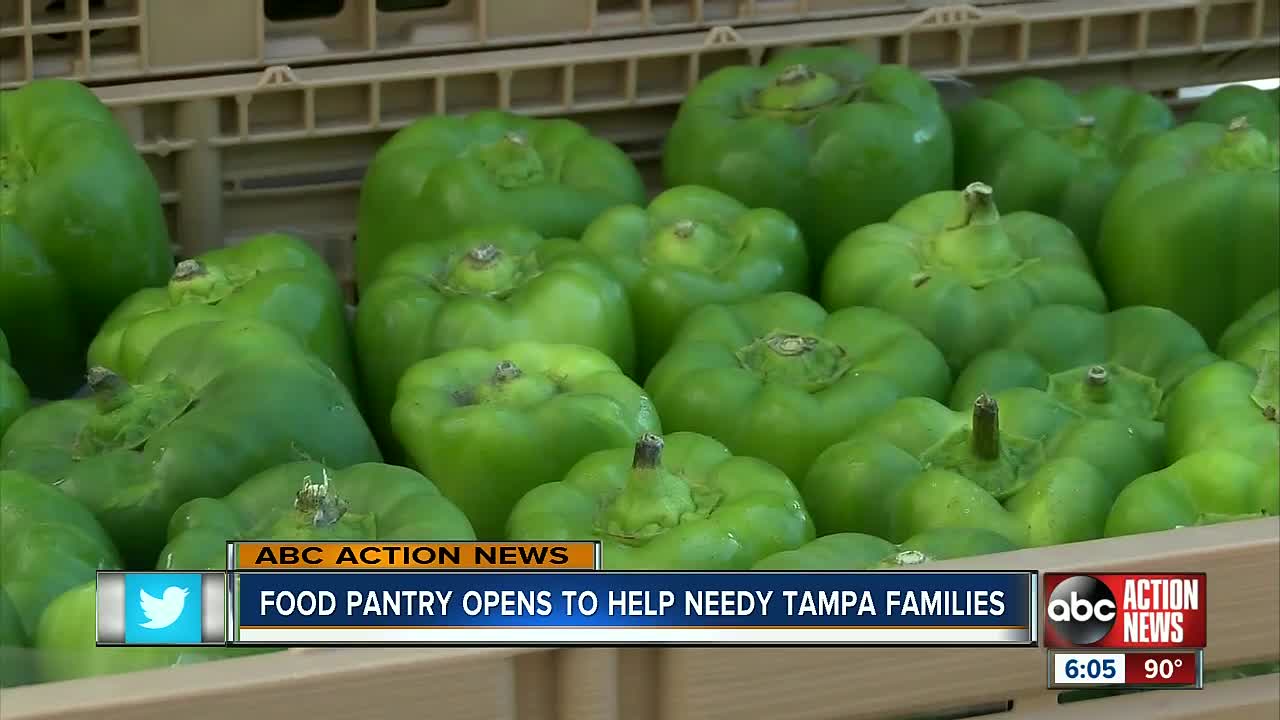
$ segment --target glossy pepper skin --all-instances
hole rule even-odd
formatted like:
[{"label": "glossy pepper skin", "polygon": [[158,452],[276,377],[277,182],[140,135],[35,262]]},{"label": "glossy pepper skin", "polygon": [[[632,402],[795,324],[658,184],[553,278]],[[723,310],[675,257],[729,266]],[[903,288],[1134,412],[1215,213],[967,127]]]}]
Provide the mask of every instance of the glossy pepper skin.
[{"label": "glossy pepper skin", "polygon": [[918,396],[945,399],[951,377],[939,350],[907,323],[879,310],[858,307],[828,314],[818,303],[801,295],[783,292],[732,305],[707,305],[692,314],[645,384],[668,430],[697,432],[716,438],[736,454],[758,457],[778,467],[791,478],[802,478],[817,454],[844,438],[862,421],[883,410],[901,397]]},{"label": "glossy pepper skin", "polygon": [[1167,468],[1138,478],[1119,495],[1107,519],[1106,535],[1110,537],[1168,530],[1180,527],[1197,526],[1280,515],[1280,449],[1260,463],[1233,452],[1209,449],[1188,455]]},{"label": "glossy pepper skin", "polygon": [[129,567],[154,567],[171,516],[181,504],[196,497],[221,497],[256,473],[283,463],[312,457],[337,468],[381,459],[379,452],[349,393],[329,368],[308,353],[281,329],[253,321],[229,321],[179,329],[157,345],[146,367],[132,383],[109,370],[95,367],[88,378],[94,397],[53,402],[30,411],[16,422],[0,443],[0,467],[24,470],[57,487],[90,509],[111,535]]},{"label": "glossy pepper skin", "polygon": [[862,426],[851,438],[823,452],[800,487],[820,534],[858,531],[898,542],[925,531],[943,528],[969,528],[996,531],[1018,547],[1036,547],[1095,539],[1103,535],[1107,514],[1118,493],[1135,478],[1158,468],[1163,460],[1159,441],[1121,420],[1083,418],[1043,393],[1027,388],[1014,388],[994,396],[982,395],[973,404],[971,412],[955,412],[927,398],[907,398]]},{"label": "glossy pepper skin", "polygon": [[110,110],[81,84],[61,79],[44,79],[4,93],[0,108],[0,325],[13,345],[13,364],[36,396],[55,400],[74,392],[83,382],[85,348],[103,319],[119,302],[142,287],[162,285],[174,267],[168,234],[155,179]]},{"label": "glossy pepper skin", "polygon": [[1280,286],[1280,243],[1276,243],[1276,229],[1280,222],[1280,147],[1244,122],[1233,121],[1227,125],[1191,122],[1146,142],[1136,152],[1132,168],[1120,182],[1104,216],[1098,251],[1098,271],[1114,307],[1149,305],[1169,308],[1192,323],[1212,346],[1216,346],[1227,326],[1267,293]]},{"label": "glossy pepper skin", "polygon": [[463,510],[481,540],[503,540],[508,516],[518,500],[535,487],[562,479],[572,466],[587,455],[600,450],[630,446],[641,433],[662,431],[659,419],[647,395],[602,352],[583,346],[524,342],[487,350],[475,348],[456,350],[416,363],[401,379],[391,417],[391,426],[411,465],[435,482],[443,494]]},{"label": "glossy pepper skin", "polygon": [[107,319],[87,351],[89,366],[109,367],[127,378],[133,378],[145,364],[152,349],[170,333],[187,325],[224,319],[257,319],[284,329],[329,366],[349,388],[357,388],[342,292],[329,264],[306,242],[286,234],[266,234],[180,262],[165,287],[146,288],[130,296]]},{"label": "glossy pepper skin", "polygon": [[1167,422],[1170,460],[1175,460],[1206,450],[1219,450],[1238,454],[1262,467],[1280,453],[1280,377],[1280,348],[1264,351],[1260,367],[1254,368],[1226,360],[1205,367],[1186,379],[1169,401]]},{"label": "glossy pepper skin", "polygon": [[628,375],[634,369],[635,345],[631,312],[624,288],[601,261],[574,239],[548,239],[531,230],[514,225],[490,225],[464,231],[451,238],[405,246],[388,258],[377,280],[363,290],[356,317],[355,328],[365,388],[376,427],[384,438],[398,381],[414,362],[466,347],[492,348],[518,341],[581,344],[608,354]]},{"label": "glossy pepper skin", "polygon": [[820,537],[796,549],[774,554],[755,564],[754,570],[792,571],[863,570],[911,567],[929,562],[999,553],[1018,549],[1006,537],[988,530],[965,528],[941,528],[923,532],[898,545],[872,535],[857,533],[839,533]]},{"label": "glossy pepper skin", "polygon": [[610,206],[644,202],[644,182],[630,159],[617,147],[590,134],[584,127],[565,119],[532,119],[495,111],[484,111],[465,116],[439,116],[422,119],[396,133],[377,153],[362,183],[358,221],[357,280],[360,289],[370,286],[387,257],[402,245],[450,236],[476,223],[516,223],[548,237],[578,238],[587,225]]},{"label": "glossy pepper skin", "polygon": [[1076,306],[1056,305],[1034,309],[993,348],[977,356],[957,379],[951,397],[952,410],[967,410],[978,395],[1022,386],[1039,390],[1084,417],[1112,418],[1146,426],[1148,432],[1162,436],[1165,403],[1185,377],[1218,359],[1193,326],[1170,311],[1160,308],[1135,306],[1103,314]]},{"label": "glossy pepper skin", "polygon": [[11,603],[26,638],[34,636],[40,614],[59,594],[86,581],[93,581],[97,569],[117,569],[122,566],[117,551],[106,532],[89,511],[67,495],[26,473],[0,470],[0,577],[0,586]]},{"label": "glossy pepper skin", "polygon": [[1276,289],[1262,298],[1226,329],[1218,345],[1218,352],[1223,358],[1243,364],[1256,370],[1260,370],[1264,364],[1266,350],[1280,350],[1280,289]]},{"label": "glossy pepper skin", "polygon": [[1198,122],[1209,122],[1228,125],[1237,118],[1245,117],[1251,126],[1256,128],[1269,138],[1274,140],[1280,137],[1280,88],[1265,91],[1249,85],[1238,84],[1226,86],[1217,90],[1199,104],[1191,115],[1190,120]]},{"label": "glossy pepper skin", "polygon": [[442,496],[432,482],[412,469],[378,463],[361,463],[338,471],[310,460],[280,465],[251,477],[222,499],[196,498],[178,508],[168,526],[169,543],[160,554],[159,570],[225,570],[227,540],[364,541],[393,540],[438,541],[474,541],[472,526],[460,510]]},{"label": "glossy pepper skin", "polygon": [[692,433],[672,433],[664,438],[652,433],[641,436],[632,448],[607,449],[588,456],[573,467],[563,480],[535,488],[514,507],[507,530],[511,540],[600,540],[604,567],[609,570],[744,570],[768,555],[802,546],[814,538],[814,526],[795,487],[782,471],[758,459],[732,455],[728,448],[711,438]]},{"label": "glossy pepper skin", "polygon": [[10,365],[10,351],[4,333],[0,330],[0,439],[4,436],[6,429],[29,407],[29,395],[25,385],[15,369]]},{"label": "glossy pepper skin", "polygon": [[34,642],[41,681],[52,682],[107,675],[112,675],[274,652],[275,648],[124,647],[95,647],[96,631],[96,583],[92,581],[71,589],[54,599],[40,618]]},{"label": "glossy pepper skin", "polygon": [[582,243],[596,252],[625,284],[631,300],[639,352],[639,377],[643,378],[667,349],[678,328],[691,311],[704,305],[738,302],[776,291],[806,292],[809,269],[804,239],[798,226],[782,212],[768,208],[751,209],[722,192],[698,186],[686,186],[665,190],[645,208],[635,205],[618,206],[606,212],[584,232]]},{"label": "glossy pepper skin", "polygon": [[685,99],[668,136],[662,158],[667,186],[701,185],[725,192],[750,207],[774,207],[794,219],[803,230],[813,270],[819,270],[834,247],[851,230],[889,218],[904,202],[923,194],[953,186],[952,131],[938,91],[924,78],[902,65],[879,65],[857,51],[841,48],[815,48],[787,51],[761,67],[737,66],[717,70],[701,81]]},{"label": "glossy pepper skin", "polygon": [[1151,95],[1116,85],[1098,86],[1076,95],[1043,78],[1023,77],[996,87],[988,97],[971,102],[952,114],[956,148],[956,179],[959,186],[982,181],[994,188],[1004,212],[1031,211],[1060,220],[1074,232],[1087,252],[1093,250],[1104,205],[1123,171],[1125,151],[1136,139],[1172,128],[1176,122],[1168,106]]},{"label": "glossy pepper skin", "polygon": [[1106,310],[1107,300],[1092,272],[1086,255],[1068,227],[1049,217],[1026,211],[999,215],[991,186],[975,182],[961,192],[943,191],[924,195],[903,206],[888,222],[865,227],[846,238],[835,251],[823,275],[822,303],[832,310],[853,306],[877,307],[906,319],[939,347],[956,374],[979,352],[988,348],[1035,307],[1052,304],[1076,305],[1099,312]]}]

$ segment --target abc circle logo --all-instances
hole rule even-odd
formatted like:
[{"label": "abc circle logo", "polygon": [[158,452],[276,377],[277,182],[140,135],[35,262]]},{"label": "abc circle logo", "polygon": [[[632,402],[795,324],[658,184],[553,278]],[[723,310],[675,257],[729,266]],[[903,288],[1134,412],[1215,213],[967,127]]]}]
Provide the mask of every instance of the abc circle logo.
[{"label": "abc circle logo", "polygon": [[1073,576],[1058,584],[1051,593],[1047,607],[1048,622],[1063,639],[1075,645],[1091,645],[1103,639],[1114,626],[1118,607],[1114,595],[1105,584],[1090,576]]}]

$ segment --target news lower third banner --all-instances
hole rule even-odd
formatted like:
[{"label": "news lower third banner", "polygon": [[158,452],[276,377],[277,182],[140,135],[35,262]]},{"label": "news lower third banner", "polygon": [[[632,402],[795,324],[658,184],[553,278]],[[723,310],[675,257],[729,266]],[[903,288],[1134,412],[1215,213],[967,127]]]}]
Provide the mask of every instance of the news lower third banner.
[{"label": "news lower third banner", "polygon": [[353,645],[494,646],[527,645],[1034,645],[1038,640],[1040,583],[1034,572],[602,572],[599,543],[311,543],[229,543],[226,570],[206,572],[100,572],[98,576],[98,645]]},{"label": "news lower third banner", "polygon": [[305,572],[232,572],[231,583],[236,603],[230,641],[235,644],[629,645],[674,644],[808,645],[878,644],[931,645],[1028,645],[1036,643],[1036,578],[1033,573],[885,572],[780,573],[638,572]]}]

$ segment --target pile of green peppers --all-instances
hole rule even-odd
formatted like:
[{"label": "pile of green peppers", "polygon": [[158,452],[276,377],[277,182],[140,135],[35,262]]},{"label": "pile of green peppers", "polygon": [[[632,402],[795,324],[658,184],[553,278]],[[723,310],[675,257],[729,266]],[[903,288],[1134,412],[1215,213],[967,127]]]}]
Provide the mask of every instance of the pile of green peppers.
[{"label": "pile of green peppers", "polygon": [[921,74],[837,47],[786,51],[760,67],[723,67],[702,78],[679,109],[662,156],[665,190],[650,199],[638,168],[622,150],[567,119],[531,119],[494,111],[422,119],[397,132],[375,155],[360,191],[354,299],[316,249],[287,233],[267,233],[194,257],[174,257],[156,182],[113,115],[88,89],[67,80],[39,80],[2,96],[0,129],[0,685],[59,680],[237,656],[245,649],[94,648],[95,570],[221,570],[227,540],[599,540],[606,570],[895,570],[937,561],[1280,515],[1280,92],[1228,86],[1181,121],[1156,97],[1114,85],[1077,92],[1028,76],[953,108]]}]

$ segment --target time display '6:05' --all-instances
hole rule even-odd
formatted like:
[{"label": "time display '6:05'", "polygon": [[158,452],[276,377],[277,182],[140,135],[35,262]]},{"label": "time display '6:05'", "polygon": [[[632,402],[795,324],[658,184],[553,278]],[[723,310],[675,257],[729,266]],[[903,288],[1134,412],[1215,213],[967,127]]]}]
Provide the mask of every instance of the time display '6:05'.
[{"label": "time display '6:05'", "polygon": [[1125,655],[1121,653],[1080,653],[1062,654],[1053,653],[1053,684],[1074,685],[1122,685],[1125,681]]}]

